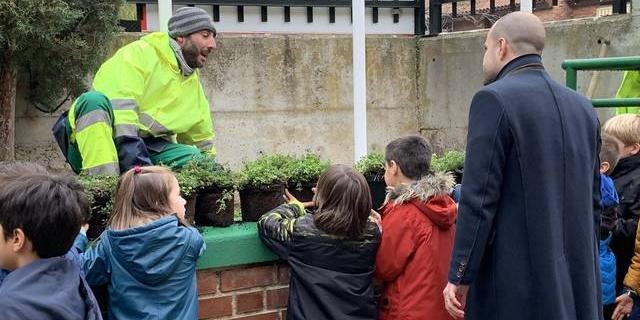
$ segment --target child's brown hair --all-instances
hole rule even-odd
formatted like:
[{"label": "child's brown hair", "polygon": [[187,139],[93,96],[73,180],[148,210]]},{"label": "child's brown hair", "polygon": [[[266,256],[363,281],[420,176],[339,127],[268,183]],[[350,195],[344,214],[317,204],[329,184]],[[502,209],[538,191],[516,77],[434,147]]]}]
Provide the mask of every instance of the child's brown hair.
[{"label": "child's brown hair", "polygon": [[145,167],[136,167],[126,172],[119,178],[116,191],[114,209],[113,214],[110,219],[109,224],[114,229],[121,230],[133,227],[137,225],[137,221],[146,220],[154,220],[173,213],[171,208],[169,196],[171,191],[172,181],[175,177],[169,169],[158,166],[149,166]]},{"label": "child's brown hair", "polygon": [[601,137],[601,148],[599,156],[601,162],[607,162],[609,165],[609,167],[605,174],[608,175],[613,171],[617,164],[619,160],[619,156],[618,143],[616,139],[612,136],[605,133],[603,133]]},{"label": "child's brown hair", "polygon": [[425,139],[416,135],[410,135],[393,140],[385,147],[385,160],[388,165],[394,160],[402,172],[407,178],[414,180],[419,180],[430,171],[431,156],[432,158],[431,148]]},{"label": "child's brown hair", "polygon": [[34,252],[41,258],[49,258],[63,255],[70,249],[76,236],[80,229],[84,213],[88,208],[88,200],[81,187],[76,180],[68,176],[47,175],[36,173],[21,177],[20,179],[6,180],[0,190],[0,223],[4,232],[2,236],[6,239],[14,235],[17,230],[22,230],[26,238],[31,241]]},{"label": "child's brown hair", "polygon": [[369,187],[365,178],[351,167],[344,165],[333,165],[322,174],[317,185],[317,193],[315,199],[317,206],[317,211],[314,216],[314,221],[317,227],[327,233],[353,239],[357,238],[364,233],[372,207],[371,197]]}]

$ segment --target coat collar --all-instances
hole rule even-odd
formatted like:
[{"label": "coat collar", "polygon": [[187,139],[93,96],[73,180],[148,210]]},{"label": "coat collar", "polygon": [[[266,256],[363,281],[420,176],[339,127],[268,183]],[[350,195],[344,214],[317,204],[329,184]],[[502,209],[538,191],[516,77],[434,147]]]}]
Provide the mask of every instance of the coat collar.
[{"label": "coat collar", "polygon": [[435,173],[427,175],[420,180],[410,184],[400,184],[394,187],[387,188],[387,193],[385,203],[393,202],[396,205],[408,202],[414,199],[418,199],[423,202],[436,195],[446,194],[450,193],[455,182],[453,176],[448,173]]},{"label": "coat collar", "polygon": [[640,167],[640,153],[633,155],[626,158],[621,159],[616,166],[611,174],[611,178],[616,179],[622,176],[639,167]]},{"label": "coat collar", "polygon": [[534,54],[528,54],[516,58],[511,61],[505,65],[496,77],[494,81],[500,80],[505,77],[510,73],[516,70],[516,69],[525,68],[528,66],[537,66],[542,67],[542,59],[540,55]]}]

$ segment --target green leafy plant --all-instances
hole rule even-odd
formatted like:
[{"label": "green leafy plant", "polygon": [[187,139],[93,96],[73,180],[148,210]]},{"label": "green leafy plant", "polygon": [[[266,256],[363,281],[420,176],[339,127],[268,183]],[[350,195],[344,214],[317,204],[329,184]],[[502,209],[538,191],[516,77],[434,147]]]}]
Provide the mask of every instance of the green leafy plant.
[{"label": "green leafy plant", "polygon": [[330,161],[322,161],[318,155],[310,153],[298,158],[296,158],[289,163],[286,174],[288,183],[293,184],[298,184],[300,185],[316,183],[320,176],[330,165]]},{"label": "green leafy plant", "polygon": [[89,73],[94,72],[110,51],[113,39],[120,29],[118,25],[118,10],[124,0],[105,0],[97,1],[75,0],[1,0],[0,5],[0,72],[0,140],[0,159],[14,159],[14,118],[8,116],[15,112],[15,96],[18,74],[28,88],[26,98],[30,105],[44,112],[53,112],[59,108],[67,101],[87,90],[86,80]]},{"label": "green leafy plant", "polygon": [[184,197],[192,197],[200,191],[208,188],[212,188],[222,190],[235,190],[234,176],[231,170],[217,163],[213,157],[206,157],[205,158],[192,160],[183,167],[176,175],[181,188],[181,191]]},{"label": "green leafy plant", "polygon": [[103,217],[110,217],[113,207],[113,202],[118,180],[118,177],[114,176],[92,176],[83,174],[78,177],[79,182],[83,185],[91,206],[92,214],[97,214]]},{"label": "green leafy plant", "polygon": [[238,185],[240,189],[253,188],[258,188],[261,186],[267,186],[280,183],[284,183],[287,179],[288,172],[291,167],[291,162],[295,160],[293,157],[284,155],[264,155],[255,160],[246,163],[238,176]]},{"label": "green leafy plant", "polygon": [[216,214],[224,213],[227,208],[227,202],[233,200],[234,191],[232,190],[227,189],[222,192],[221,196],[217,201],[216,203],[218,207]]},{"label": "green leafy plant", "polygon": [[203,185],[204,185],[202,181],[198,179],[198,177],[194,175],[190,174],[186,171],[181,171],[175,174],[180,187],[180,190],[182,195],[185,199],[190,198],[196,195],[198,190],[202,189]]},{"label": "green leafy plant", "polygon": [[62,91],[76,96],[86,90],[86,78],[88,73],[94,71],[108,54],[115,36],[120,31],[118,15],[119,10],[124,0],[85,1],[81,0],[6,0],[0,2],[0,41],[0,52],[10,59],[4,61],[21,74],[26,74],[30,87],[28,99],[49,106],[60,101]]},{"label": "green leafy plant", "polygon": [[372,152],[363,157],[357,161],[354,167],[359,172],[366,177],[378,177],[384,175],[385,158],[383,154],[379,152]]},{"label": "green leafy plant", "polygon": [[452,172],[462,168],[464,164],[465,155],[463,151],[453,150],[454,151],[449,151],[439,156],[435,154],[433,155],[431,163],[431,169],[435,172]]}]

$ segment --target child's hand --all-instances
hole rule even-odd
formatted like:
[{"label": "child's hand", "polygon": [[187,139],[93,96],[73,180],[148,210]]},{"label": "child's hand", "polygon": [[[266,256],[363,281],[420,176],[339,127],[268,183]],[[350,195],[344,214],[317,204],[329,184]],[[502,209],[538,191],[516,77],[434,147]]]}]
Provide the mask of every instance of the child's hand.
[{"label": "child's hand", "polygon": [[[312,201],[305,202],[301,202],[286,189],[285,188],[284,200],[289,204],[296,203],[300,203],[302,204],[304,208],[313,208],[317,205]],[[315,188],[313,188],[314,190],[314,194],[315,192]]]},{"label": "child's hand", "polygon": [[80,233],[86,236],[86,234],[89,228],[89,224],[87,223],[86,223],[81,226],[81,228]]},{"label": "child's hand", "polygon": [[[315,208],[317,206],[315,202],[313,200],[311,201],[305,202],[302,204],[306,207],[304,208]],[[314,195],[314,200],[317,193],[317,188],[313,186],[312,191]]]},{"label": "child's hand", "polygon": [[302,203],[305,208],[315,208],[316,206],[314,202],[312,201],[308,201],[310,202],[304,202]]},{"label": "child's hand", "polygon": [[382,232],[381,216],[379,213],[372,209],[370,215],[370,216],[375,222],[378,226],[381,232]]},{"label": "child's hand", "polygon": [[285,188],[284,198],[287,203],[289,204],[297,202],[301,202],[296,198]]}]

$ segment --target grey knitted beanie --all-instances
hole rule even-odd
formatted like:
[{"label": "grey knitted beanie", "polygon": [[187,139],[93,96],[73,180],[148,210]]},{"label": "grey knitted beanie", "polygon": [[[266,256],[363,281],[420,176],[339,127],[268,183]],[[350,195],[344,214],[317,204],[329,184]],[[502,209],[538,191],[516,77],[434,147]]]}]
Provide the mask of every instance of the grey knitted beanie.
[{"label": "grey knitted beanie", "polygon": [[182,7],[176,11],[174,15],[169,19],[168,26],[168,33],[171,38],[175,38],[181,36],[185,36],[201,30],[208,30],[216,34],[216,31],[212,19],[206,11],[200,8],[194,7]]}]

